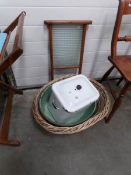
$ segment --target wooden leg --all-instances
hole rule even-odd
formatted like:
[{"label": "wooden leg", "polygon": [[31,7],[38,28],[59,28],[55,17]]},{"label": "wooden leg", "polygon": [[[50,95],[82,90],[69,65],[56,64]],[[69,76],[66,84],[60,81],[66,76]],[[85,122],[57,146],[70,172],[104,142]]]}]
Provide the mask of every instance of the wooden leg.
[{"label": "wooden leg", "polygon": [[13,146],[20,146],[20,142],[17,140],[1,140],[0,138],[0,144],[4,145]]},{"label": "wooden leg", "polygon": [[117,97],[114,104],[111,112],[109,116],[107,116],[109,117],[104,120],[106,121],[104,122],[109,123],[113,116],[113,115],[120,105],[121,105],[122,99],[127,91],[129,87],[129,83],[127,82],[124,86],[120,92],[119,96]]},{"label": "wooden leg", "polygon": [[114,68],[114,66],[112,66],[104,75],[100,81],[100,83],[101,83],[107,79],[107,78]]},{"label": "wooden leg", "polygon": [[16,140],[9,140],[8,137],[9,131],[10,119],[11,115],[12,103],[13,96],[14,94],[12,90],[9,90],[8,93],[8,95],[6,107],[4,114],[2,123],[0,133],[0,144],[15,146],[19,146],[20,144],[20,142]]}]

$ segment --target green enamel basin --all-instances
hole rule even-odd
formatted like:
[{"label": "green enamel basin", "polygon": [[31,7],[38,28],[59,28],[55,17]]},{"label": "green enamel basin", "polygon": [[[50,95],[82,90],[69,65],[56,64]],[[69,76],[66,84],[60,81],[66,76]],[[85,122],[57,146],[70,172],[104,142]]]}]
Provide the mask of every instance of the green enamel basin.
[{"label": "green enamel basin", "polygon": [[49,99],[52,92],[51,87],[50,85],[46,90],[42,92],[39,100],[39,108],[40,112],[45,119],[49,122],[57,126],[74,126],[82,123],[90,118],[95,112],[97,107],[97,103],[95,102],[90,105],[90,107],[87,107],[87,110],[85,110],[78,115],[76,111],[76,116],[71,118],[66,121],[67,122],[63,124],[59,124],[55,119],[55,116],[49,111],[48,107],[49,103]]}]

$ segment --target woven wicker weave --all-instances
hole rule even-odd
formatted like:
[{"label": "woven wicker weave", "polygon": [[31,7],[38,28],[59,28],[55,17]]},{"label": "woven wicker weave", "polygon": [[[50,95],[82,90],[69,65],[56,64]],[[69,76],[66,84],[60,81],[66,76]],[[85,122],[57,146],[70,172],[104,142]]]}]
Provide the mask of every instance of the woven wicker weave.
[{"label": "woven wicker weave", "polygon": [[55,126],[49,123],[45,120],[43,116],[42,117],[39,111],[39,107],[38,105],[40,96],[43,91],[50,85],[54,83],[63,79],[65,79],[70,77],[73,75],[69,75],[56,79],[50,82],[41,88],[36,95],[34,99],[32,109],[34,117],[37,123],[43,127],[46,130],[52,133],[57,134],[70,134],[77,133],[86,129],[93,125],[104,118],[108,116],[111,110],[111,101],[109,96],[107,92],[103,86],[96,81],[95,80],[91,80],[91,81],[97,89],[98,90],[100,94],[100,99],[99,97],[97,108],[97,112],[89,119],[81,124],[75,126],[69,127],[61,127]]}]

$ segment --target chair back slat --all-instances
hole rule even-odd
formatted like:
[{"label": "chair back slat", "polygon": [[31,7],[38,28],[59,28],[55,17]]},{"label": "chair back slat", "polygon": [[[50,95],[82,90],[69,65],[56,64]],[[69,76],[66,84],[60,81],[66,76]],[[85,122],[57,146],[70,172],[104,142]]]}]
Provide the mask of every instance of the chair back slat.
[{"label": "chair back slat", "polygon": [[124,9],[123,12],[125,15],[131,14],[131,0],[124,0],[120,2],[122,3],[120,4],[122,4]]},{"label": "chair back slat", "polygon": [[111,46],[111,55],[112,59],[116,59],[115,58],[117,55],[117,42],[120,41],[130,41],[130,36],[119,37],[119,33],[123,16],[128,15],[130,15],[131,13],[131,0],[120,0],[119,3],[117,14],[117,15],[114,28],[112,39]]}]

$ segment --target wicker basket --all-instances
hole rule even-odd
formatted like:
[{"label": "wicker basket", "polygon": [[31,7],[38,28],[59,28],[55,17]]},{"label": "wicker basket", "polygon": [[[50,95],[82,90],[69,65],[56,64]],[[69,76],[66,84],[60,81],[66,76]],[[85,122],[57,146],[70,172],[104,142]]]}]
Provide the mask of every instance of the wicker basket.
[{"label": "wicker basket", "polygon": [[99,97],[97,108],[97,112],[89,119],[81,124],[75,126],[69,127],[61,127],[55,126],[49,123],[45,120],[43,116],[42,117],[39,111],[39,105],[38,107],[39,102],[39,99],[42,92],[50,85],[54,83],[63,79],[69,78],[70,77],[74,75],[68,75],[63,77],[56,79],[50,82],[41,88],[36,95],[34,99],[32,107],[33,115],[37,123],[41,126],[46,130],[52,133],[57,134],[70,134],[77,133],[86,129],[93,125],[104,118],[108,116],[111,110],[111,101],[109,96],[107,92],[103,86],[101,84],[94,80],[91,80],[91,81],[97,89],[98,90],[100,94],[100,99]]}]

